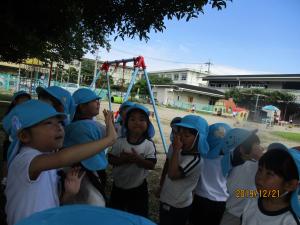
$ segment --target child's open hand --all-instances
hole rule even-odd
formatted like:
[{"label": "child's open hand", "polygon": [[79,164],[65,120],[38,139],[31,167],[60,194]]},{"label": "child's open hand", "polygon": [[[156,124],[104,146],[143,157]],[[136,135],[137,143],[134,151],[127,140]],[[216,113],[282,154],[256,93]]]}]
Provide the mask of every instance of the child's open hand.
[{"label": "child's open hand", "polygon": [[105,109],[104,108],[103,112],[105,119],[107,137],[111,138],[112,145],[116,140],[117,138],[117,134],[114,126],[114,122],[112,121],[114,121],[113,112],[111,111],[109,111]]},{"label": "child's open hand", "polygon": [[75,195],[79,192],[81,184],[82,179],[86,173],[81,171],[81,167],[74,167],[67,172],[66,177],[64,183],[65,188],[65,192],[69,194],[70,195]]}]

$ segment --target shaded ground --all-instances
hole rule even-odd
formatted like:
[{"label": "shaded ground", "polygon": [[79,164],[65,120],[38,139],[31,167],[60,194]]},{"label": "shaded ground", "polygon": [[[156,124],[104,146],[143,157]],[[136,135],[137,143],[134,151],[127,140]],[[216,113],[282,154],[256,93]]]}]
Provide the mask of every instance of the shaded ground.
[{"label": "shaded ground", "polygon": [[[219,117],[206,114],[195,114],[203,117],[211,124],[218,122],[223,122],[228,124],[234,127],[240,127],[250,129],[258,129],[258,135],[260,138],[262,146],[266,148],[270,143],[275,142],[280,142],[290,147],[300,145],[300,139],[298,142],[294,141],[290,141],[281,137],[275,136],[270,132],[277,131],[285,131],[297,133],[300,133],[300,128],[291,128],[276,126],[268,128],[263,124],[248,122],[238,123],[234,119],[230,118]],[[158,217],[159,203],[158,199],[154,195],[159,185],[159,181],[161,173],[165,159],[165,156],[161,138],[160,136],[158,127],[155,118],[152,119],[152,121],[156,131],[156,136],[155,134],[154,140],[157,150],[157,157],[158,161],[155,170],[151,172],[148,178],[150,197],[150,217],[153,221],[158,222]],[[174,109],[163,107],[158,107],[158,112],[163,130],[164,135],[168,144],[169,144],[169,135],[171,130],[169,126],[170,122],[174,117],[178,116],[182,117],[182,116],[190,114],[190,112]],[[102,110],[109,107],[107,102],[101,102],[100,110]],[[112,104],[112,108],[114,111],[117,110],[120,105],[118,104]],[[151,111],[153,111],[152,105],[144,105]],[[98,119],[103,121],[103,116],[101,111],[98,118]],[[109,186],[108,191],[109,193]],[[111,177],[110,180],[111,183]]]}]

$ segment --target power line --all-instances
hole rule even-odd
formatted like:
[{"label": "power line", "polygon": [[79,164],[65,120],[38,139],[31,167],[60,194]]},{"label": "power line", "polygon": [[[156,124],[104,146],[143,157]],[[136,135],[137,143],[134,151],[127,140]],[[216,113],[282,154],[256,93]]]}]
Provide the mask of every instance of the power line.
[{"label": "power line", "polygon": [[[209,64],[206,62],[204,63],[188,62],[179,61],[169,60],[163,59],[149,56],[145,55],[143,55],[145,58],[154,60],[164,62],[174,63],[189,64],[201,65],[201,64],[205,65]],[[114,48],[112,48],[113,50],[127,54],[132,56],[136,56],[137,55],[131,52],[126,51]],[[210,65],[211,63],[209,62]]]}]

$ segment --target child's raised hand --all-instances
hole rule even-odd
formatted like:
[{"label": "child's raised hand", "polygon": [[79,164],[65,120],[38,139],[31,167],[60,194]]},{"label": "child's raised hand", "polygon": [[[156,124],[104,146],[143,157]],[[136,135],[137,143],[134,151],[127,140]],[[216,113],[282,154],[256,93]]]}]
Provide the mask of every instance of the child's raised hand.
[{"label": "child's raised hand", "polygon": [[107,137],[111,138],[112,145],[116,140],[117,138],[117,134],[114,126],[114,122],[112,121],[114,121],[113,112],[111,111],[109,111],[105,109],[104,108],[103,112],[105,119]]},{"label": "child's raised hand", "polygon": [[79,192],[81,184],[82,178],[83,178],[85,174],[85,170],[84,172],[81,171],[81,167],[74,167],[67,172],[66,177],[64,183],[65,188],[65,192],[69,194],[70,195],[75,195]]}]

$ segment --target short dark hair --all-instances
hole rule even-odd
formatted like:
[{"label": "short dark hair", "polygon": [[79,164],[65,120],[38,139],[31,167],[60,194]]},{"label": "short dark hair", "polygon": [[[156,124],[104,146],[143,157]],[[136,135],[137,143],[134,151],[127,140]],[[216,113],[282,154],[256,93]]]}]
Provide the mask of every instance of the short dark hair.
[{"label": "short dark hair", "polygon": [[288,151],[281,149],[273,149],[268,151],[260,158],[259,162],[259,166],[265,167],[267,169],[272,171],[277,175],[281,177],[286,181],[289,181],[294,179],[299,180],[299,176],[298,172],[297,167],[292,157],[288,152]]},{"label": "short dark hair", "polygon": [[179,123],[180,123],[182,118],[180,117],[176,117],[172,119],[170,123],[171,128],[174,124]]},{"label": "short dark hair", "polygon": [[250,153],[252,149],[253,144],[258,143],[256,144],[260,144],[260,140],[256,133],[254,133],[250,135],[239,147],[243,147],[241,148],[245,149],[245,153],[247,154],[251,154]]}]

